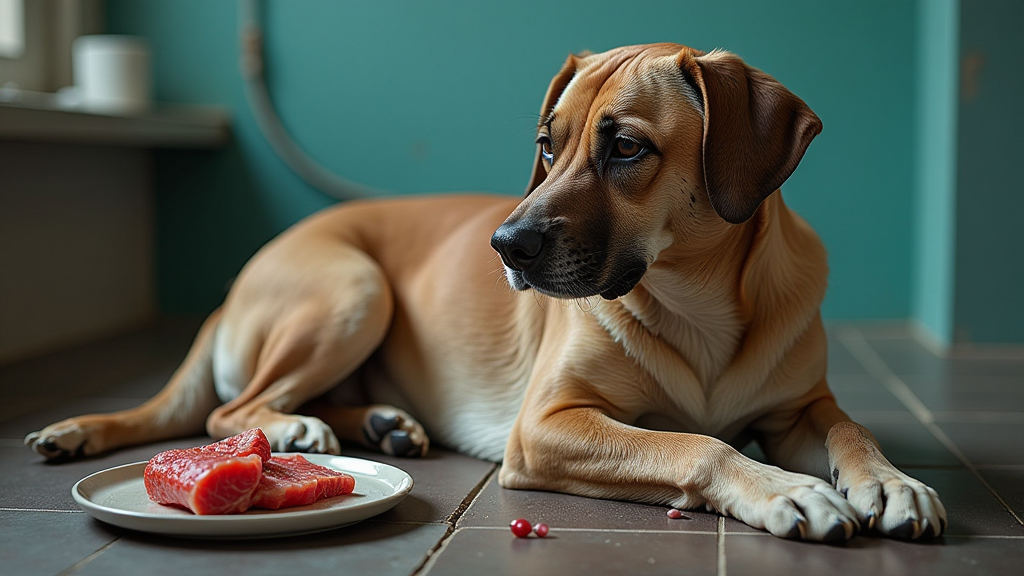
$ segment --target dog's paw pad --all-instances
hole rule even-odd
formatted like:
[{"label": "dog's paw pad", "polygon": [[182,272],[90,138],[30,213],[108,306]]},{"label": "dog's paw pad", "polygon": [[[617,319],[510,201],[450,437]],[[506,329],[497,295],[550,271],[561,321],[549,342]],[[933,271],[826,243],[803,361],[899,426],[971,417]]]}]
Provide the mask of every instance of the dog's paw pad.
[{"label": "dog's paw pad", "polygon": [[381,448],[384,453],[391,455],[407,457],[415,457],[420,455],[423,449],[422,445],[415,443],[408,432],[401,430],[396,430],[386,434],[381,443]]},{"label": "dog's paw pad", "polygon": [[429,445],[429,441],[423,428],[418,422],[405,412],[389,406],[375,406],[368,410],[362,428],[363,441],[368,447],[378,449],[384,453],[390,455],[406,457],[415,457],[425,455]]},{"label": "dog's paw pad", "polygon": [[401,417],[397,414],[392,414],[386,415],[374,412],[369,415],[367,426],[364,426],[363,431],[367,440],[373,443],[380,443],[388,433],[397,429],[401,424]]}]

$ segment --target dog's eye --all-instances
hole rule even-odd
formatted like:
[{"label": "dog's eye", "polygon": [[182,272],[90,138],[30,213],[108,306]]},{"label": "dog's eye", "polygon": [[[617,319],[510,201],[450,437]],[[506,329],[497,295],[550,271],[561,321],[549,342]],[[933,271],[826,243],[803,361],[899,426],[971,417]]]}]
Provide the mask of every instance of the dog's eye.
[{"label": "dog's eye", "polygon": [[635,141],[628,138],[624,138],[620,137],[615,140],[611,156],[620,159],[634,159],[640,156],[646,149]]},{"label": "dog's eye", "polygon": [[541,154],[544,158],[549,164],[553,162],[553,149],[551,141],[547,136],[541,136],[536,140],[540,147]]}]

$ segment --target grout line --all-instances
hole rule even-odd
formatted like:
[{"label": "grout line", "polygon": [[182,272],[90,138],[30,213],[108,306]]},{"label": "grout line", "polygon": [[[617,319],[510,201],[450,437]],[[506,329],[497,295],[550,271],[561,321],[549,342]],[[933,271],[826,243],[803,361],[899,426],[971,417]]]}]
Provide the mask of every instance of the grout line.
[{"label": "grout line", "polygon": [[499,473],[500,466],[494,464],[494,468],[473,488],[460,505],[446,520],[453,526],[457,525],[466,511],[473,505],[493,478],[493,477]]},{"label": "grout line", "polygon": [[725,533],[725,516],[719,516],[717,524],[717,576],[727,576]]},{"label": "grout line", "polygon": [[5,507],[0,507],[0,511],[29,512],[56,513],[81,514],[85,511],[79,510],[44,509],[27,508]]},{"label": "grout line", "polygon": [[83,568],[104,552],[121,540],[120,536],[105,545],[91,554],[80,560],[73,565],[57,574],[57,576],[64,576],[72,574]]},{"label": "grout line", "polygon": [[[724,529],[725,517],[719,521],[723,526],[722,530],[710,531],[704,530],[700,531],[668,530],[579,528],[557,527],[557,532],[588,532],[622,534],[662,534],[685,535],[724,536],[753,536],[769,538],[777,538],[770,533],[762,530],[754,531],[732,531]],[[946,533],[942,537],[973,539],[991,539],[1024,540],[1024,535],[989,535]],[[453,533],[479,530],[484,531],[507,530],[507,528],[498,526],[472,526],[456,528]],[[724,541],[719,541],[719,551],[724,554]]]},{"label": "grout line", "polygon": [[412,576],[420,576],[428,573],[433,567],[436,564],[437,560],[447,547],[453,538],[455,534],[463,530],[462,528],[454,529],[451,526],[446,534],[432,550],[428,551],[428,556],[420,566],[416,570],[412,572]]},{"label": "grout line", "polygon": [[[720,533],[717,531],[702,530],[698,531],[682,530],[644,529],[624,529],[590,528],[562,527],[555,526],[552,530],[556,528],[558,532],[584,532],[615,533],[630,534],[634,533],[653,534],[673,534],[716,535]],[[496,526],[471,526],[469,527],[461,527],[456,531],[469,530],[508,530],[508,527]]]},{"label": "grout line", "polygon": [[895,374],[867,341],[859,330],[851,327],[837,330],[837,338],[871,374],[880,380],[887,389],[896,396],[933,436],[949,450],[957,459],[961,461],[1019,524],[1024,525],[1024,521],[980,473],[978,469],[943,431],[936,425],[934,415],[913,392],[906,383]]},{"label": "grout line", "polygon": [[980,470],[999,470],[1020,471],[1024,471],[1024,464],[984,464],[975,466]]},{"label": "grout line", "polygon": [[936,422],[943,423],[974,423],[999,424],[1004,423],[1015,424],[1024,422],[1024,412],[1014,411],[937,411],[933,413]]},{"label": "grout line", "polygon": [[456,509],[444,520],[448,527],[445,533],[436,545],[428,551],[425,560],[411,573],[415,576],[419,576],[428,572],[436,562],[436,559],[447,546],[451,539],[459,530],[456,526],[462,516],[475,502],[484,489],[499,470],[499,466],[493,465],[491,471],[487,474],[474,486]]}]

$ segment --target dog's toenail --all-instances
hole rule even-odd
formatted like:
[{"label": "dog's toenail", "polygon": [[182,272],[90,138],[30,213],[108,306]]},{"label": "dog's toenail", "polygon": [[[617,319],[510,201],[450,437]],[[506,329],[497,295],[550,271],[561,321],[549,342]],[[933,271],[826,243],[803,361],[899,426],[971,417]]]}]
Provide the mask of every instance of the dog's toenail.
[{"label": "dog's toenail", "polygon": [[895,538],[909,540],[913,537],[917,529],[917,523],[914,519],[909,519],[890,531],[890,535]]}]

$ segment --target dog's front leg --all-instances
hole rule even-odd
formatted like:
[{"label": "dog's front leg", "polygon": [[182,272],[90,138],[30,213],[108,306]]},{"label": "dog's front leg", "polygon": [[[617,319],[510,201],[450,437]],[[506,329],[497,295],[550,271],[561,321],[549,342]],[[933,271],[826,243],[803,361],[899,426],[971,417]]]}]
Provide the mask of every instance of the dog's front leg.
[{"label": "dog's front leg", "polygon": [[597,407],[563,407],[572,403],[562,402],[561,406],[545,411],[524,410],[512,431],[499,481],[503,487],[559,491],[594,497],[629,500],[687,508],[704,507],[722,512],[779,536],[815,540],[839,540],[851,537],[858,528],[855,510],[832,486],[820,479],[755,462],[720,440],[704,435],[644,430],[621,423]]},{"label": "dog's front leg", "polygon": [[767,418],[758,424],[763,446],[769,458],[783,467],[829,478],[838,490],[854,507],[862,524],[889,536],[902,539],[928,538],[942,534],[948,525],[946,512],[935,490],[900,471],[883,455],[876,440],[867,429],[853,422],[837,406],[830,393],[808,404],[800,410]]}]

